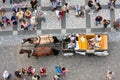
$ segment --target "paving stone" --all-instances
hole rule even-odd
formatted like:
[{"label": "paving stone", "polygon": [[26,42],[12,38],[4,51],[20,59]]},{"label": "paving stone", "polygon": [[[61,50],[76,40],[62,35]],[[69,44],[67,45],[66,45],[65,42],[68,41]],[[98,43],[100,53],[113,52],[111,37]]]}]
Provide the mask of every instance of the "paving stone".
[{"label": "paving stone", "polygon": [[79,29],[83,28],[86,28],[86,19],[84,18],[79,18],[75,17],[75,11],[71,11],[70,9],[70,14],[67,14],[66,17],[66,29],[70,29],[81,28]]},{"label": "paving stone", "polygon": [[41,25],[41,29],[44,30],[49,29],[47,30],[52,29],[61,29],[61,20],[58,20],[58,19],[55,13],[51,11],[46,11],[46,15],[47,13],[46,18],[46,22],[42,22]]}]

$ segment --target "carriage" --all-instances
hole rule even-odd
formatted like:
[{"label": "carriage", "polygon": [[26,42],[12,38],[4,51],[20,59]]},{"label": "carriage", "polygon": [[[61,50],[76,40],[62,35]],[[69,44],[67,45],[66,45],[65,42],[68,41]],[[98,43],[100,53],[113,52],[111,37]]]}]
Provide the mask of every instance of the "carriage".
[{"label": "carriage", "polygon": [[[63,37],[63,39],[62,44],[63,42],[62,50],[64,54],[64,56],[72,56],[75,52],[75,54],[88,55],[104,56],[105,56],[109,55],[108,50],[108,36],[107,34],[71,34],[71,35]],[[100,38],[98,42],[97,40],[97,36],[99,35]]]}]

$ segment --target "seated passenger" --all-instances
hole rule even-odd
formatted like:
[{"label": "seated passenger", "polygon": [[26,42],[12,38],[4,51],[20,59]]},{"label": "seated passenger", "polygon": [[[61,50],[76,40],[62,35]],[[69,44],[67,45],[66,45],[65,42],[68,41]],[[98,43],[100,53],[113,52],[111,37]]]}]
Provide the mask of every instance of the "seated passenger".
[{"label": "seated passenger", "polygon": [[75,43],[71,41],[68,45],[68,49],[74,48],[75,47]]},{"label": "seated passenger", "polygon": [[100,35],[96,35],[96,37],[89,40],[91,41],[98,42],[102,41],[100,40],[102,39]]},{"label": "seated passenger", "polygon": [[70,41],[74,41],[75,39],[75,35],[71,34],[70,37],[69,35]]},{"label": "seated passenger", "polygon": [[100,48],[101,47],[100,44],[101,39],[102,39],[100,35],[96,35],[96,37],[89,40],[91,42],[91,46],[94,46],[96,48]]}]

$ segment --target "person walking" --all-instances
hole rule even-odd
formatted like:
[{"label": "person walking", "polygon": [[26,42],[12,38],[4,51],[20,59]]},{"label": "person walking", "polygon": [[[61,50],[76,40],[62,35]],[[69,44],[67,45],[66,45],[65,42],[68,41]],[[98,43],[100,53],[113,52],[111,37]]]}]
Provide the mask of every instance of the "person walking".
[{"label": "person walking", "polygon": [[4,4],[6,1],[6,0],[2,0]]},{"label": "person walking", "polygon": [[117,0],[112,0],[114,8],[116,5],[115,4]]},{"label": "person walking", "polygon": [[11,75],[6,69],[3,73],[3,77],[2,75],[3,79],[3,80],[7,80],[10,79]]},{"label": "person walking", "polygon": [[65,76],[67,71],[69,71],[64,67],[63,66],[61,73],[64,77]]},{"label": "person walking", "polygon": [[37,9],[38,3],[38,1],[36,0],[31,0],[30,5],[31,3],[31,7],[33,11],[36,9]]},{"label": "person walking", "polygon": [[9,3],[12,4],[13,4],[13,0],[9,0]]},{"label": "person walking", "polygon": [[102,18],[103,20],[102,16],[98,16],[95,18],[96,24],[95,22],[96,26],[99,24],[101,24]]},{"label": "person walking", "polygon": [[69,7],[68,3],[65,3],[63,7],[62,8],[65,13],[69,13]]},{"label": "person walking", "polygon": [[103,22],[104,29],[103,27],[104,31],[110,23],[110,20],[108,20],[104,19]]},{"label": "person walking", "polygon": [[106,76],[105,80],[112,80],[114,73],[114,72],[108,70]]}]

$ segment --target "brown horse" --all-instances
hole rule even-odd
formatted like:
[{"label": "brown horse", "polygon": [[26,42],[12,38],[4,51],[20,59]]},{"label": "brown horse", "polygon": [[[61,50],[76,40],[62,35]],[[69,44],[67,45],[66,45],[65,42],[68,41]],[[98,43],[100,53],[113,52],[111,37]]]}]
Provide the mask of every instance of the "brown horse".
[{"label": "brown horse", "polygon": [[28,57],[33,56],[39,57],[44,56],[48,56],[53,54],[53,55],[57,56],[59,54],[59,50],[49,47],[39,47],[32,50],[29,50],[21,49],[19,53],[20,54],[22,54],[27,53],[28,55]]},{"label": "brown horse", "polygon": [[22,44],[26,43],[27,42],[31,44],[37,45],[40,44],[44,44],[55,43],[59,43],[60,42],[56,36],[45,35],[45,36],[32,37],[30,38],[24,39],[22,40]]}]

